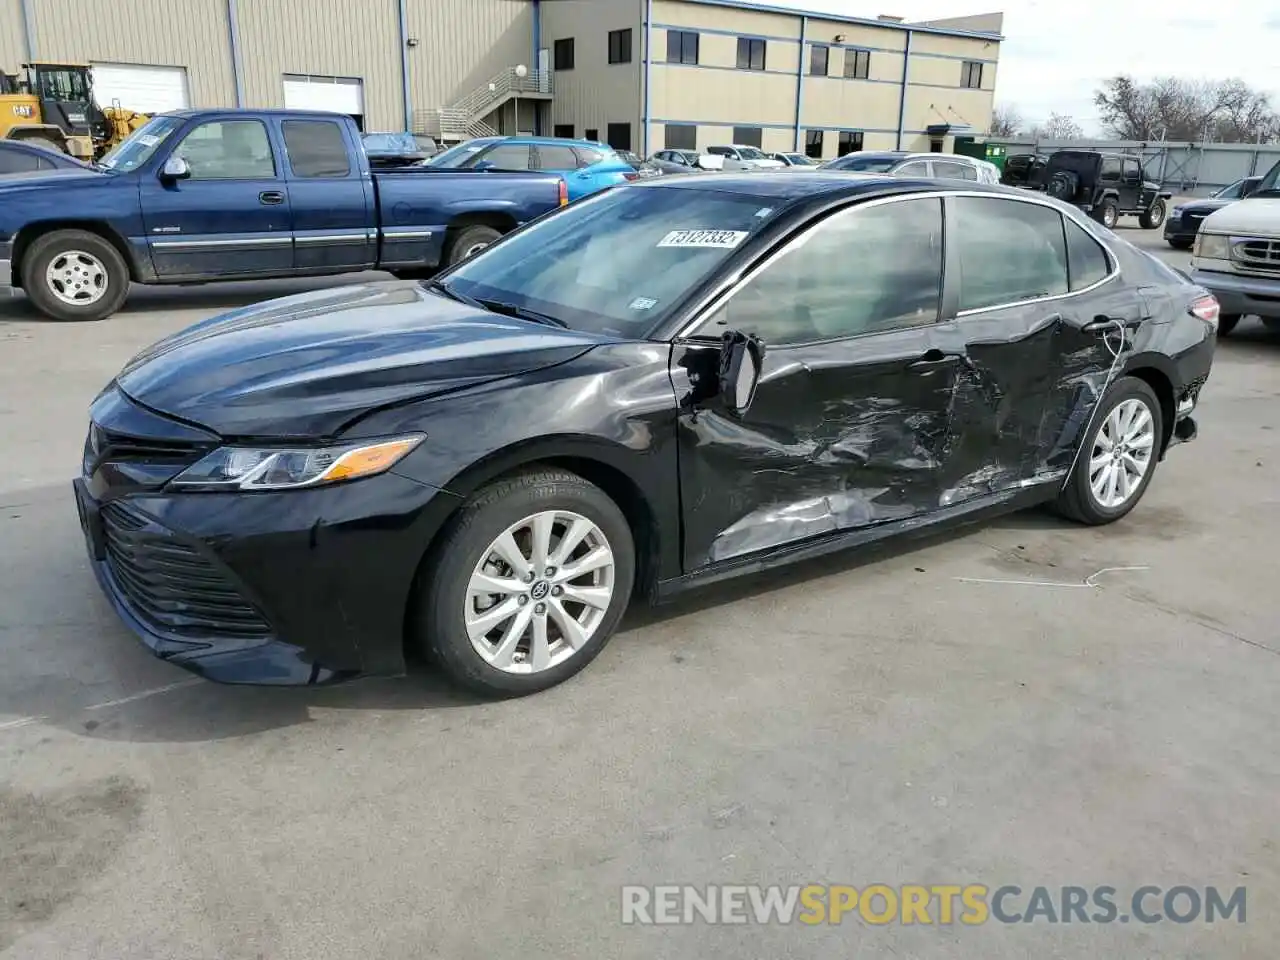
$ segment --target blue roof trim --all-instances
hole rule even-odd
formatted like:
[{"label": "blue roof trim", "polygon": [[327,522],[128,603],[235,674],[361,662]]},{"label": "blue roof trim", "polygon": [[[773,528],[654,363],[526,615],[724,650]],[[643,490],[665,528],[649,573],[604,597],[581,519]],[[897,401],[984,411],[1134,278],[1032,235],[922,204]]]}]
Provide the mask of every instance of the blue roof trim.
[{"label": "blue roof trim", "polygon": [[1003,35],[994,33],[971,31],[904,22],[886,21],[871,18],[855,17],[805,9],[781,7],[744,0],[679,0],[684,3],[723,7],[757,12],[809,18],[826,21],[947,36],[989,40],[1004,40]]}]

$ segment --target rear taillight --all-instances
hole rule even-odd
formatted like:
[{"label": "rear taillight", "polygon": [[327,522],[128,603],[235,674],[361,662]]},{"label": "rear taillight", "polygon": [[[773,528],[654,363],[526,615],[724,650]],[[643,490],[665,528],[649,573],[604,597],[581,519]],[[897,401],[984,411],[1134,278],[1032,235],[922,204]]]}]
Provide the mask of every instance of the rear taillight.
[{"label": "rear taillight", "polygon": [[563,207],[567,205],[569,201],[569,197],[567,183],[564,179],[559,180],[559,206]]},{"label": "rear taillight", "polygon": [[629,173],[624,173],[623,175],[625,180],[629,182],[639,179],[639,174],[636,172]]},{"label": "rear taillight", "polygon": [[1194,300],[1190,307],[1190,312],[1215,330],[1219,327],[1220,305],[1215,296],[1207,295]]}]

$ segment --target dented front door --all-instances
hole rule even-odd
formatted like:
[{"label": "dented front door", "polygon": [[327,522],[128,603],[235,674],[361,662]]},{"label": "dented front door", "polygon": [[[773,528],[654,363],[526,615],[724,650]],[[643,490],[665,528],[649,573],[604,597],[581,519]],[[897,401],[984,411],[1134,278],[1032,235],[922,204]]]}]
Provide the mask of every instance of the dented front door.
[{"label": "dented front door", "polygon": [[759,387],[749,411],[739,419],[716,398],[691,402],[690,376],[703,379],[714,374],[717,350],[713,345],[676,344],[673,359],[674,380],[685,399],[678,422],[685,571],[846,529],[916,516],[936,505],[956,368],[954,362],[930,353],[935,347],[932,327],[918,327],[840,342],[769,349]]},{"label": "dented front door", "polygon": [[[707,316],[691,339],[673,345],[672,379],[682,403],[678,429],[685,571],[849,529],[917,516],[936,505],[959,356],[947,352],[939,340],[943,266],[942,207],[938,198],[902,197],[868,202],[824,218],[761,266]],[[757,335],[767,344],[761,379],[752,407],[741,417],[728,410],[715,390],[717,336],[727,329]]]}]

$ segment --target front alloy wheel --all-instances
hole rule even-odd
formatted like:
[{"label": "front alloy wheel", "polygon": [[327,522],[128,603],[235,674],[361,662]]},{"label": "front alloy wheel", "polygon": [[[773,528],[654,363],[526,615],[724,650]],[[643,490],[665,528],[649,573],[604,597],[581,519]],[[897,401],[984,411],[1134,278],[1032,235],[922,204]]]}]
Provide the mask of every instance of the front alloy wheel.
[{"label": "front alloy wheel", "polygon": [[526,517],[504,531],[491,544],[471,575],[464,607],[464,620],[473,648],[488,664],[507,673],[536,674],[561,664],[583,649],[601,624],[614,596],[615,561],[609,542],[598,526],[586,517],[570,511],[548,510]]}]

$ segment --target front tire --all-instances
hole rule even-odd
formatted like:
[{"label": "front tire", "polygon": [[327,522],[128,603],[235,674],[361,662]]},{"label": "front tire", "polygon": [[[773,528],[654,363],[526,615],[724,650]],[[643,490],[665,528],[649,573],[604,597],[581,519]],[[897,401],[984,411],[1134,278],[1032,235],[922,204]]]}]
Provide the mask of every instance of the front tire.
[{"label": "front tire", "polygon": [[623,513],[607,494],[578,475],[560,469],[539,469],[499,479],[478,491],[458,513],[428,562],[429,575],[416,621],[417,639],[431,660],[454,682],[488,697],[523,696],[557,685],[586,667],[606,645],[627,607],[634,581],[635,549],[631,530]]},{"label": "front tire", "polygon": [[1163,199],[1157,199],[1149,208],[1140,215],[1139,220],[1141,226],[1146,229],[1154,229],[1159,227],[1164,223],[1166,212],[1166,207]]},{"label": "front tire", "polygon": [[1126,515],[1141,499],[1155,471],[1159,458],[1163,435],[1162,413],[1159,401],[1151,386],[1136,377],[1123,377],[1106,392],[1090,430],[1084,439],[1067,484],[1056,502],[1058,512],[1088,526],[1108,524]]},{"label": "front tire", "polygon": [[117,312],[127,298],[130,279],[127,264],[118,250],[101,235],[82,230],[58,230],[37,238],[23,257],[22,276],[24,291],[42,313],[57,321],[99,321]]}]

